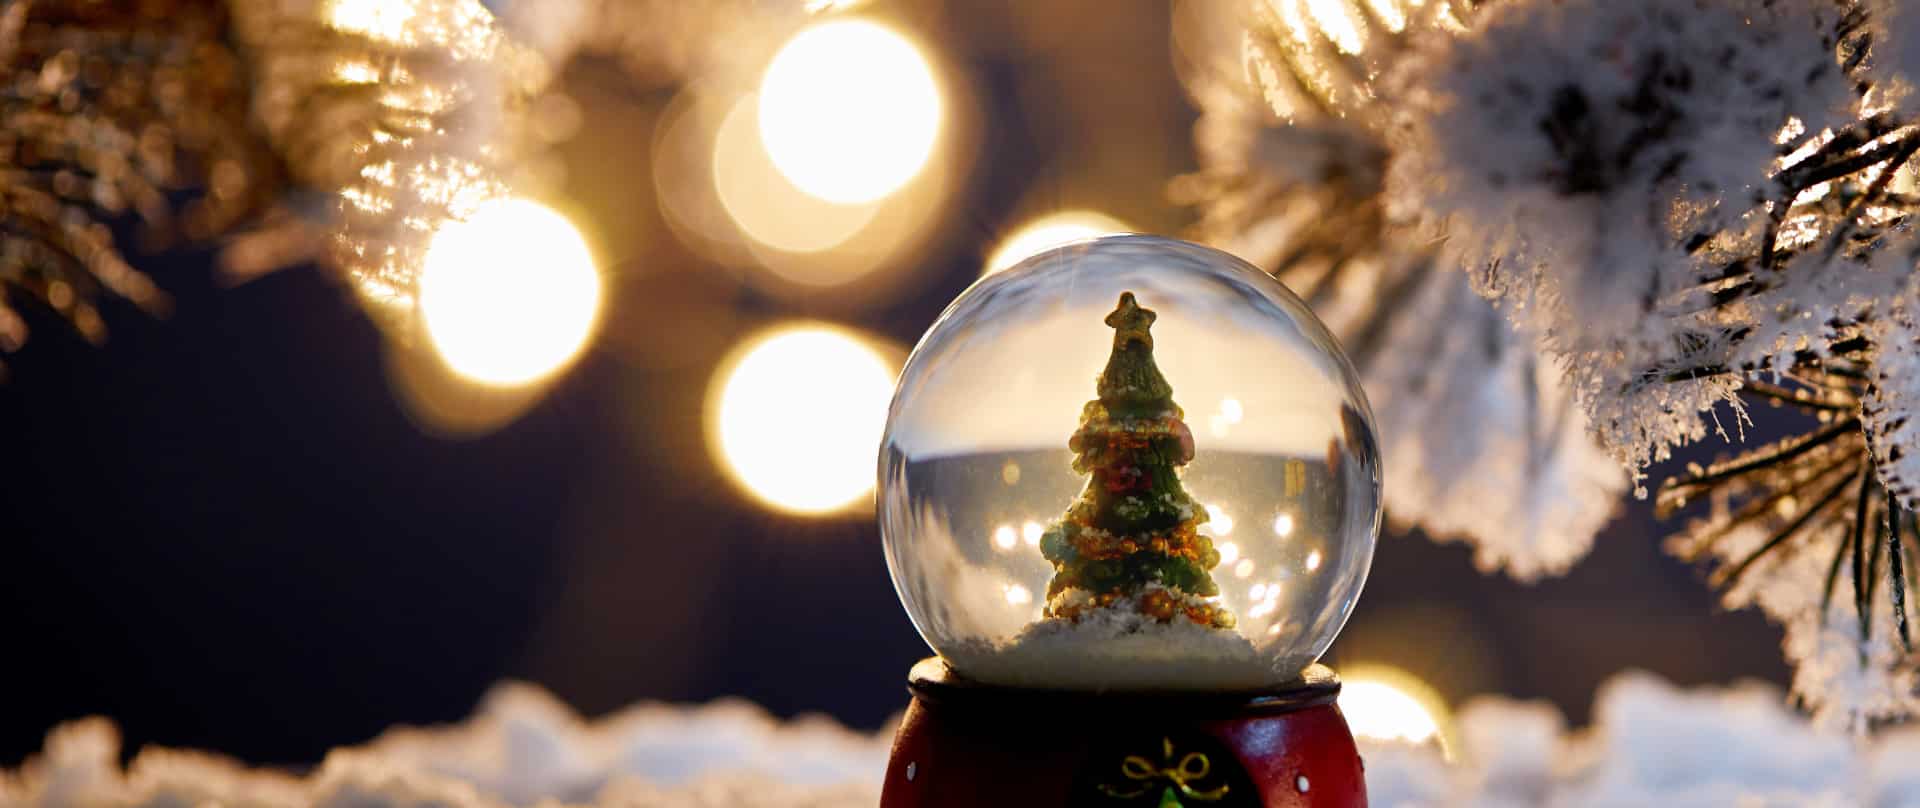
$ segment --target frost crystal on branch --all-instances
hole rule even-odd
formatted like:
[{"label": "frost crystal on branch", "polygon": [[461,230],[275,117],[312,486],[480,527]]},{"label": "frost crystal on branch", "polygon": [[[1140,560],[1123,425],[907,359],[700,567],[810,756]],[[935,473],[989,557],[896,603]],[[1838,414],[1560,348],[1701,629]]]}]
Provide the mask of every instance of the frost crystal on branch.
[{"label": "frost crystal on branch", "polygon": [[1914,111],[1920,98],[1915,96],[1915,79],[1920,77],[1920,6],[1909,0],[1863,0],[1857,4],[1858,12],[1865,17],[1865,36],[1871,40],[1871,48],[1865,52],[1866,70],[1878,86],[1882,102],[1893,102],[1909,112]]},{"label": "frost crystal on branch", "polygon": [[1912,714],[1920,709],[1919,683],[1906,659],[1912,654],[1911,601],[1916,543],[1913,515],[1886,495],[1867,460],[1857,422],[1844,415],[1848,394],[1844,388],[1808,391],[1760,386],[1755,388],[1826,414],[1823,426],[1806,436],[1788,440],[1670,482],[1663,494],[1663,509],[1682,506],[1691,492],[1709,492],[1712,514],[1672,540],[1669,547],[1684,558],[1716,560],[1715,582],[1726,589],[1729,606],[1757,606],[1785,628],[1784,651],[1795,664],[1794,691],[1823,721],[1859,728],[1874,718]]},{"label": "frost crystal on branch", "polygon": [[1916,314],[1911,307],[1916,292],[1909,290],[1898,300],[1903,304],[1874,324],[1873,331],[1877,352],[1872,382],[1867,386],[1861,402],[1861,416],[1867,447],[1871,453],[1881,482],[1905,508],[1914,509],[1920,496],[1920,423],[1915,422],[1916,406],[1920,406],[1920,330],[1915,327]]},{"label": "frost crystal on branch", "polygon": [[[1758,605],[1787,628],[1786,652],[1799,665],[1795,692],[1825,714],[1862,720],[1919,711],[1908,663],[1906,580],[1896,573],[1874,597],[1882,566],[1907,567],[1899,461],[1909,441],[1895,383],[1881,389],[1899,350],[1874,350],[1911,292],[1910,202],[1898,181],[1920,143],[1911,124],[1872,111],[1871,83],[1850,76],[1873,31],[1859,12],[1807,0],[1721,2],[1514,3],[1487,12],[1472,33],[1432,45],[1403,72],[1406,121],[1390,180],[1399,200],[1449,239],[1449,254],[1472,274],[1479,288],[1549,335],[1552,346],[1575,370],[1579,395],[1612,452],[1636,469],[1707,433],[1716,405],[1745,391],[1817,413],[1822,428],[1669,482],[1663,497],[1670,504],[1711,493],[1723,511],[1679,544],[1688,555],[1715,557],[1731,605]],[[1849,569],[1853,602],[1835,606],[1833,579]],[[1858,635],[1832,636],[1837,611],[1857,617]]]},{"label": "frost crystal on branch", "polygon": [[[1748,405],[1787,406],[1809,415],[1809,430],[1666,481],[1661,510],[1710,501],[1715,512],[1672,543],[1681,555],[1711,562],[1732,606],[1756,605],[1786,627],[1798,694],[1825,715],[1849,721],[1920,712],[1909,625],[1915,485],[1920,483],[1920,429],[1910,426],[1916,394],[1914,307],[1920,240],[1913,231],[1920,116],[1912,107],[1920,4],[1904,0],[1509,0],[1487,3],[1273,3],[1234,18],[1250,47],[1249,71],[1289,135],[1206,139],[1208,119],[1233,121],[1244,131],[1268,127],[1228,93],[1204,94],[1203,151],[1240,180],[1187,188],[1208,207],[1205,223],[1256,255],[1272,256],[1356,348],[1388,440],[1389,469],[1414,468],[1440,481],[1389,482],[1389,500],[1402,504],[1424,485],[1438,503],[1452,500],[1461,464],[1471,453],[1431,451],[1441,440],[1396,441],[1393,421],[1423,377],[1421,359],[1487,391],[1489,401],[1420,409],[1418,423],[1467,423],[1460,413],[1481,407],[1511,424],[1516,408],[1492,406],[1505,379],[1486,367],[1546,366],[1542,413],[1567,400],[1610,455],[1634,474],[1708,434],[1744,441]],[[1405,270],[1421,256],[1504,308],[1532,361],[1461,363],[1481,323]],[[1331,235],[1354,220],[1380,224],[1386,261]],[[1375,334],[1348,326],[1375,311],[1404,311],[1410,323]],[[1390,384],[1363,357],[1374,350],[1409,357]],[[1547,484],[1528,493],[1581,501]],[[1348,170],[1369,153],[1385,168]]]},{"label": "frost crystal on branch", "polygon": [[1475,19],[1472,32],[1434,41],[1398,67],[1396,92],[1403,117],[1388,187],[1396,203],[1424,219],[1444,239],[1449,260],[1468,269],[1478,289],[1539,330],[1585,376],[1579,392],[1611,450],[1635,467],[1661,458],[1668,447],[1703,435],[1699,411],[1727,391],[1709,388],[1678,393],[1680,407],[1614,409],[1608,398],[1638,393],[1635,370],[1721,346],[1731,325],[1703,306],[1701,286],[1715,268],[1700,253],[1772,198],[1768,172],[1779,156],[1776,135],[1793,120],[1817,132],[1843,121],[1853,97],[1834,57],[1830,6],[1818,0],[1755,1],[1576,0],[1493,4]]},{"label": "frost crystal on branch", "polygon": [[[1458,26],[1447,3],[1435,3],[1388,18],[1375,14],[1336,29],[1365,47],[1359,54],[1344,53],[1340,41],[1311,27],[1311,13],[1297,4],[1277,3],[1236,18],[1198,20],[1192,25],[1253,25],[1246,35],[1256,73],[1269,81],[1263,92],[1237,79],[1237,65],[1196,66],[1186,78],[1204,112],[1196,131],[1203,172],[1176,182],[1175,193],[1203,210],[1198,235],[1273,271],[1308,301],[1349,349],[1377,415],[1384,447],[1388,517],[1444,540],[1464,540],[1474,546],[1477,566],[1526,579],[1563,572],[1585,554],[1624,489],[1625,474],[1589,437],[1584,414],[1574,404],[1561,366],[1542,354],[1537,337],[1513,330],[1493,305],[1473,295],[1465,275],[1439,263],[1436,245],[1389,215],[1383,204],[1388,108],[1350,101],[1373,97],[1367,79],[1404,53],[1414,32]],[[1233,5],[1205,5],[1214,15],[1230,12]]]}]

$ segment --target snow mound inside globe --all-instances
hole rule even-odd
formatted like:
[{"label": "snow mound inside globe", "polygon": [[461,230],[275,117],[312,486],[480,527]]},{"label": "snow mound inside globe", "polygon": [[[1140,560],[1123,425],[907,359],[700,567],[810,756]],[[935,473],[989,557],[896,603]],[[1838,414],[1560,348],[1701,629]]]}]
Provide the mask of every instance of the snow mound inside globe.
[{"label": "snow mound inside globe", "polygon": [[[1351,612],[1366,578],[1379,525],[1381,472],[1371,413],[1346,355],[1303,303],[1274,279],[1224,252],[1172,239],[1126,234],[1051,249],[977,283],[950,305],[909,358],[891,407],[880,457],[879,515],[889,568],[901,599],[922,637],[964,678],[1005,686],[1086,690],[1261,691],[1290,683],[1325,652]],[[1127,342],[1111,323],[1126,292],[1148,311],[1150,357],[1171,390],[1171,405],[1139,417],[1108,415],[1097,381]],[[1148,530],[1110,528],[1119,505],[1149,495],[1178,515],[1177,523]],[[1106,461],[1076,463],[1069,441],[1083,426],[1102,435],[1154,435],[1104,446]],[[1135,478],[1155,480],[1149,494],[1124,487]]]}]

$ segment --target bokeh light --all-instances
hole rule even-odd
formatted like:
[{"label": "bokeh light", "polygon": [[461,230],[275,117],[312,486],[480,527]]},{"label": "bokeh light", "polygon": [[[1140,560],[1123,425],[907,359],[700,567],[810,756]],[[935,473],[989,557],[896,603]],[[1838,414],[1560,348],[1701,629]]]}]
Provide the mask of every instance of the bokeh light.
[{"label": "bokeh light", "polygon": [[785,326],[748,340],[717,373],[708,408],[709,434],[716,454],[735,481],[759,500],[779,510],[806,515],[828,514],[845,509],[866,497],[875,483],[874,465],[897,368],[867,341],[840,328],[819,324]]},{"label": "bokeh light", "polygon": [[762,140],[776,168],[804,192],[835,203],[858,204],[879,200],[904,185],[924,168],[939,137],[944,113],[941,90],[925,55],[904,36],[878,23],[861,19],[838,19],[805,28],[788,41],[771,60],[760,85],[757,117]]},{"label": "bokeh light", "polygon": [[1429,686],[1417,678],[1397,668],[1377,665],[1359,665],[1340,671],[1341,687],[1338,704],[1355,737],[1367,740],[1416,744],[1435,743],[1447,752],[1447,726],[1450,721],[1450,714],[1443,699]]},{"label": "bokeh light", "polygon": [[385,0],[329,0],[323,4],[320,16],[331,27],[343,32],[362,35],[383,41],[395,41],[406,33],[409,25],[418,12],[408,3]]},{"label": "bokeh light", "polygon": [[989,274],[1006,269],[1039,252],[1071,242],[1094,237],[1132,231],[1131,227],[1117,219],[1106,214],[1089,210],[1067,210],[1042,216],[1019,227],[996,247],[986,263],[985,273]]},{"label": "bokeh light", "polygon": [[455,373],[430,345],[396,340],[388,343],[385,352],[385,367],[389,388],[400,408],[417,428],[427,434],[446,439],[470,439],[488,435],[512,423],[544,398],[549,385],[539,383],[513,386],[504,386],[479,383]]},{"label": "bokeh light", "polygon": [[[740,230],[757,243],[786,252],[813,253],[835,248],[859,232],[875,218],[876,204],[841,204],[810,195],[789,181],[777,168],[755,134],[756,108],[753,95],[738,100],[716,130],[712,168],[714,188],[722,205]],[[826,272],[817,276],[793,275],[791,279],[805,283],[831,283],[846,280],[848,273]]]},{"label": "bokeh light", "polygon": [[429,45],[446,48],[458,60],[488,58],[495,53],[500,40],[493,13],[483,0],[322,0],[318,9],[319,20],[333,29],[392,45],[409,48]]},{"label": "bokeh light", "polygon": [[482,384],[514,386],[532,383],[565,368],[583,349],[597,324],[601,301],[601,281],[592,254],[580,232],[562,215],[535,202],[504,198],[484,204],[470,218],[445,224],[434,236],[421,269],[419,300],[422,322],[433,345],[451,371]]}]

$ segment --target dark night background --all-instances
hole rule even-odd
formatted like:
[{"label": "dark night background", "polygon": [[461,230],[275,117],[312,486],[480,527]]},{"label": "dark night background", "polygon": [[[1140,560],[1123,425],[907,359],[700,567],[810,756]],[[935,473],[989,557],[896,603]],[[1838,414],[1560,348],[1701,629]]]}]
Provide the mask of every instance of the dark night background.
[{"label": "dark night background", "polygon": [[[947,17],[935,42],[971,84],[983,123],[971,173],[904,286],[854,308],[834,293],[776,297],[678,247],[654,206],[645,143],[670,90],[630,86],[606,65],[575,64],[564,79],[586,112],[586,129],[560,153],[612,273],[607,329],[583,361],[518,421],[484,438],[445,440],[417,427],[390,391],[382,336],[337,284],[302,266],[229,289],[215,279],[208,253],[166,253],[141,262],[176,299],[164,321],[109,306],[110,341],[95,349],[41,316],[0,397],[0,605],[8,616],[0,650],[0,766],[32,754],[53,724],[96,713],[117,721],[129,743],[213,748],[252,761],[302,763],[391,726],[459,720],[501,678],[534,680],[590,715],[642,699],[699,700],[738,694],[783,715],[821,710],[857,727],[875,727],[903,706],[905,669],[926,651],[892,592],[870,511],[822,521],[772,514],[738,492],[709,459],[702,417],[708,379],[732,341],[758,325],[794,315],[832,319],[909,344],[978,272],[984,250],[1028,215],[1054,207],[1095,206],[1149,229],[1177,233],[1187,215],[1164,200],[1165,179],[1193,167],[1187,136],[1195,114],[1172,77],[1164,7],[1079,2],[1080,12],[1032,16],[1009,0]],[[1330,661],[1393,663],[1423,677],[1454,702],[1483,692],[1549,699],[1582,723],[1595,688],[1617,670],[1645,667],[1686,685],[1753,677],[1784,681],[1776,631],[1754,613],[1723,614],[1696,573],[1659,553],[1662,528],[1631,502],[1573,575],[1530,587],[1473,572],[1466,549],[1402,535],[1383,536],[1367,591]]]}]

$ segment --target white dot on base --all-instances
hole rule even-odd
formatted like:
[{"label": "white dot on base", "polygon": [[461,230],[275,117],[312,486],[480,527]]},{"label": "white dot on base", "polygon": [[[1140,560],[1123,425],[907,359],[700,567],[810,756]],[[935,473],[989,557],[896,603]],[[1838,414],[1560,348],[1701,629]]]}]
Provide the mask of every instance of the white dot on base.
[{"label": "white dot on base", "polygon": [[1296,777],[1296,788],[1301,793],[1307,793],[1310,789],[1310,784],[1308,779],[1304,774]]},{"label": "white dot on base", "polygon": [[909,762],[908,766],[906,767],[905,774],[908,781],[911,781],[915,779],[917,771],[917,762]]}]

